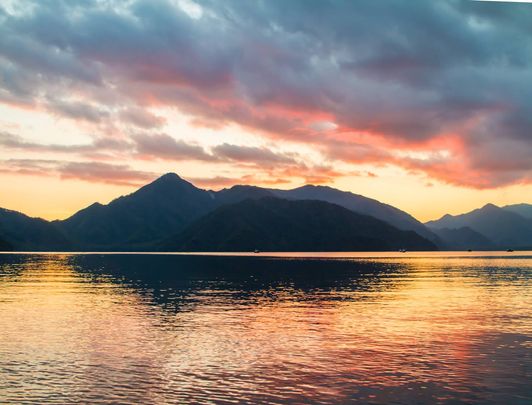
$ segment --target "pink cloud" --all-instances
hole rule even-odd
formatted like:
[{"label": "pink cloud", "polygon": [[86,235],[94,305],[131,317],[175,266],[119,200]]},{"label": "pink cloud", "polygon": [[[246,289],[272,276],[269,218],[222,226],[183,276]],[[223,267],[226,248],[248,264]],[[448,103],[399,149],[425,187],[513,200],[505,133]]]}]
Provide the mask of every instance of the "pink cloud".
[{"label": "pink cloud", "polygon": [[[50,14],[49,5],[38,3],[32,13],[21,17],[4,13],[0,36],[0,77],[4,77],[0,101],[42,109],[80,124],[97,139],[122,139],[123,149],[94,144],[72,147],[3,140],[6,147],[45,152],[54,150],[103,158],[108,152],[128,166],[138,159],[188,160],[233,165],[249,170],[250,175],[279,179],[283,176],[314,182],[326,182],[347,174],[328,168],[338,162],[379,166],[392,165],[454,185],[475,188],[492,188],[532,181],[530,101],[532,97],[529,88],[531,59],[529,26],[518,18],[509,25],[502,13],[485,13],[484,5],[453,2],[441,7],[431,3],[418,5],[414,14],[409,2],[395,2],[383,10],[380,4],[346,4],[321,9],[272,1],[258,9],[230,4],[204,3],[201,17],[194,19],[168,2],[138,1],[131,5],[110,4],[105,16],[90,3],[77,5],[76,13],[66,3]],[[192,117],[194,124],[216,128],[235,123],[268,141],[304,145],[323,154],[326,165],[283,153],[225,144],[223,139],[211,150],[200,143],[190,144],[163,133],[166,119],[149,112],[158,108],[175,109]],[[518,15],[528,16],[531,9],[515,5],[506,5]],[[473,20],[485,23],[482,35],[469,23]],[[328,127],[316,126],[317,122],[333,123]],[[107,172],[111,181],[118,172]]]}]

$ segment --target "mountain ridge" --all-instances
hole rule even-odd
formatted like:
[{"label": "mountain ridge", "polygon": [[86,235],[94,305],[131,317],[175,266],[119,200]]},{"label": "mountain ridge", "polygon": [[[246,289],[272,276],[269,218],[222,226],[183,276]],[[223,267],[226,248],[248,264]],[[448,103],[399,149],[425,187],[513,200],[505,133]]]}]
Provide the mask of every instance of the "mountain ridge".
[{"label": "mountain ridge", "polygon": [[503,209],[520,215],[528,219],[532,220],[532,204],[520,203],[521,204],[516,204],[508,205],[501,207]]},{"label": "mountain ridge", "polygon": [[443,244],[441,247],[447,250],[493,250],[497,248],[497,245],[492,241],[480,233],[475,231],[468,227],[465,226],[460,228],[454,229],[449,228],[433,229],[434,233],[439,236]]},{"label": "mountain ridge", "polygon": [[338,205],[322,201],[310,200],[289,200],[276,197],[264,197],[259,199],[248,199],[232,204],[222,206],[193,223],[180,234],[168,239],[162,245],[160,249],[170,251],[251,251],[258,249],[265,251],[330,251],[397,250],[403,248],[414,250],[436,250],[436,245],[412,231],[402,231],[374,217],[358,214]]},{"label": "mountain ridge", "polygon": [[437,220],[427,222],[425,225],[436,231],[443,228],[456,229],[467,227],[491,240],[496,245],[500,248],[504,248],[528,246],[532,245],[532,221],[516,213],[497,206],[493,204],[489,203],[482,207],[463,214],[455,215],[446,214]]},{"label": "mountain ridge", "polygon": [[370,215],[390,223],[400,229],[408,230],[412,230],[433,241],[437,242],[437,237],[419,221],[409,214],[393,206],[374,199],[350,192],[336,189],[328,186],[312,185],[306,185],[290,190],[282,190],[270,189],[275,195],[283,198],[296,199],[307,199],[325,201],[339,205],[352,211]]},{"label": "mountain ridge", "polygon": [[[223,206],[235,204],[248,199],[279,198],[294,201],[321,201],[336,205],[358,214],[371,216],[400,230],[412,231],[436,244],[440,248],[447,249],[451,246],[472,246],[476,249],[484,243],[485,247],[508,245],[517,246],[532,245],[532,238],[526,238],[529,220],[514,212],[516,210],[528,210],[531,204],[518,204],[501,208],[489,203],[476,211],[495,216],[506,215],[521,227],[521,236],[512,237],[509,229],[506,240],[498,240],[481,229],[456,219],[461,217],[446,214],[438,220],[423,224],[407,213],[395,207],[364,196],[326,186],[307,185],[289,190],[281,190],[248,185],[237,185],[217,191],[202,189],[174,173],[167,173],[129,194],[118,197],[107,204],[93,203],[63,220],[47,221],[40,218],[32,218],[16,211],[1,209],[0,214],[0,236],[16,250],[91,250],[113,251],[150,250],[159,242],[183,231],[195,221]],[[505,228],[503,220],[500,228]]]},{"label": "mountain ridge", "polygon": [[192,184],[173,173],[169,173],[127,195],[119,197],[106,205],[92,205],[79,211],[65,220],[56,222],[75,243],[83,246],[124,249],[128,246],[139,246],[152,240],[162,238],[168,234],[184,228],[190,221],[199,217],[215,207],[211,197],[204,191],[197,188]]},{"label": "mountain ridge", "polygon": [[0,208],[0,237],[14,250],[34,250],[38,251],[51,250],[63,250],[63,248],[70,249],[71,243],[61,230],[51,222],[45,220],[41,218],[31,217],[17,211]]},{"label": "mountain ridge", "polygon": [[[435,242],[438,238],[421,223],[408,214],[396,208],[373,199],[327,187],[309,185],[291,190],[277,190],[248,185],[237,185],[217,191],[200,189],[174,173],[167,173],[132,193],[117,198],[106,205],[93,204],[62,221],[54,221],[79,247],[102,250],[144,249],[156,240],[178,233],[195,220],[221,206],[238,202],[248,198],[278,197],[293,199],[310,199],[304,196],[299,196],[302,190],[315,190],[311,199],[320,200],[334,203],[362,214],[369,214],[383,220],[400,229],[413,230]],[[333,197],[316,195],[316,190],[334,194]],[[173,205],[163,200],[163,195],[173,201]],[[136,218],[127,219],[134,213]],[[149,213],[142,213],[143,209]]]}]

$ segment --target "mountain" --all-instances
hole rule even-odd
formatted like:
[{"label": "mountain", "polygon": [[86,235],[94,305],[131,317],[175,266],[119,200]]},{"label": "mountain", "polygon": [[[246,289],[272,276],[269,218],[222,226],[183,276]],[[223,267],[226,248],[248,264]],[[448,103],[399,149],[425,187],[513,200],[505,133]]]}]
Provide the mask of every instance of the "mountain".
[{"label": "mountain", "polygon": [[80,211],[64,221],[55,221],[56,225],[70,238],[78,249],[107,250],[143,250],[150,249],[154,242],[178,233],[195,220],[223,205],[232,204],[248,199],[258,199],[266,197],[280,197],[294,200],[305,199],[321,200],[335,203],[353,211],[372,216],[390,223],[400,229],[413,230],[434,241],[438,239],[422,224],[409,215],[393,207],[365,197],[325,187],[307,186],[288,191],[268,189],[244,185],[237,185],[217,192],[200,189],[173,173],[169,173],[129,195],[118,198],[107,205],[96,203]]},{"label": "mountain", "polygon": [[0,208],[0,234],[5,241],[16,250],[23,251],[25,250],[34,251],[70,250],[71,246],[69,241],[62,232],[53,224],[41,218],[33,218],[18,212]]},{"label": "mountain", "polygon": [[521,204],[508,205],[501,208],[504,209],[504,210],[515,213],[524,217],[528,219],[532,220],[532,204],[527,204],[523,203]]},{"label": "mountain", "polygon": [[191,222],[215,208],[216,204],[213,198],[209,192],[197,188],[173,173],[169,173],[129,195],[114,200],[106,206],[96,203],[78,212],[68,219],[55,222],[76,245],[83,248],[108,250],[119,249],[142,249],[146,244],[178,232]]},{"label": "mountain", "polygon": [[503,209],[492,204],[488,204],[483,207],[464,214],[454,216],[447,214],[438,220],[427,222],[426,225],[430,228],[435,230],[444,228],[455,229],[464,227],[468,227],[484,236],[492,241],[501,248],[507,248],[511,247],[515,248],[532,245],[532,221],[531,221],[516,213]]},{"label": "mountain", "polygon": [[0,251],[11,251],[13,250],[13,246],[8,242],[5,240],[1,238],[0,239]]},{"label": "mountain", "polygon": [[406,230],[411,230],[436,243],[439,239],[423,224],[407,213],[387,204],[382,203],[376,200],[352,193],[339,190],[325,186],[306,185],[292,190],[269,190],[277,197],[295,200],[317,200],[332,203],[361,214],[369,215],[386,222],[399,229]]},{"label": "mountain", "polygon": [[531,205],[523,204],[501,208],[490,205],[462,216],[446,216],[437,221],[428,222],[427,227],[408,214],[396,208],[373,199],[323,186],[305,186],[290,190],[280,190],[240,185],[218,191],[202,190],[172,172],[130,194],[116,199],[106,205],[95,203],[76,213],[66,220],[49,222],[9,210],[0,210],[0,236],[17,250],[149,250],[173,235],[178,235],[196,221],[222,207],[237,204],[243,201],[279,198],[294,201],[320,201],[336,205],[360,215],[366,215],[387,223],[398,230],[413,231],[443,248],[451,246],[479,249],[481,245],[489,243],[488,238],[500,247],[518,247],[532,245],[531,220],[523,217]]},{"label": "mountain", "polygon": [[437,247],[430,241],[411,231],[403,231],[373,217],[359,214],[337,205],[321,201],[305,200],[287,200],[278,198],[267,197],[259,199],[249,199],[233,204],[222,206],[193,223],[182,232],[161,244],[161,250],[170,251],[250,251],[257,249],[264,251],[356,251],[369,250],[373,251],[396,250],[402,248],[413,250],[433,250]]},{"label": "mountain", "polygon": [[217,192],[211,192],[211,194],[215,200],[218,206],[229,204],[231,204],[242,201],[246,199],[257,199],[265,197],[274,197],[275,195],[272,191],[260,187],[244,185],[236,185],[232,187],[227,189],[223,189]]},{"label": "mountain", "polygon": [[439,237],[442,242],[442,247],[448,250],[466,250],[470,249],[475,250],[492,250],[496,248],[496,244],[484,236],[468,227],[463,227],[456,229],[445,228],[439,229],[434,228],[433,231]]}]

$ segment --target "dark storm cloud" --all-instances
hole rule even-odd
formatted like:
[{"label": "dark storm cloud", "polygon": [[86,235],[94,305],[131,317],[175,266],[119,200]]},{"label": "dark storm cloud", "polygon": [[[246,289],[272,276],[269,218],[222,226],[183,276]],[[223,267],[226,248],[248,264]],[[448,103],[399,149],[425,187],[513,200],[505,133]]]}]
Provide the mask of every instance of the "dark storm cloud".
[{"label": "dark storm cloud", "polygon": [[[532,160],[521,157],[532,155],[532,25],[532,5],[448,0],[444,1],[398,0],[351,1],[300,0],[282,1],[197,1],[194,14],[178,1],[138,0],[128,2],[98,1],[50,1],[22,2],[21,11],[0,10],[0,61],[0,100],[13,103],[44,104],[64,115],[96,120],[119,118],[145,129],[162,123],[153,117],[122,112],[105,118],[105,111],[131,111],[153,105],[173,106],[195,116],[197,121],[213,126],[236,122],[271,138],[311,144],[328,153],[330,158],[355,163],[395,164],[455,184],[476,187],[493,187],[532,180]],[[186,145],[153,134],[135,138],[140,154],[208,159],[209,154],[200,147]],[[426,148],[429,152],[454,140],[450,159],[398,159],[392,151]],[[88,109],[78,105],[62,105],[49,100],[62,100],[74,88],[89,98]],[[212,154],[245,161],[250,153],[259,160],[269,159],[243,150],[237,155],[222,144]],[[327,136],[312,130],[315,121],[329,121],[338,125]],[[360,138],[359,133],[365,133],[365,146]]]}]

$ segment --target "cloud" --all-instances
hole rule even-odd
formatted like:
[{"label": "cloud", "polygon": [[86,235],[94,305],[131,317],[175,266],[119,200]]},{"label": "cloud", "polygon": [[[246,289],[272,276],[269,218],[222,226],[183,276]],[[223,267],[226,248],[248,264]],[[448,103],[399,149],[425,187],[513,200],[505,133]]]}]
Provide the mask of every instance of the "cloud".
[{"label": "cloud", "polygon": [[67,117],[76,120],[84,120],[96,123],[100,122],[104,119],[109,118],[111,114],[102,107],[92,105],[77,101],[70,101],[55,99],[48,99],[46,105],[47,109],[61,116]]},{"label": "cloud", "polygon": [[[44,108],[66,118],[92,123],[102,139],[104,132],[120,127],[121,134],[137,146],[138,157],[178,160],[226,161],[264,165],[264,175],[276,164],[297,166],[299,158],[278,152],[222,143],[210,151],[200,141],[194,146],[160,133],[166,121],[149,111],[158,107],[175,108],[194,118],[195,123],[215,127],[236,123],[269,140],[307,145],[324,153],[328,162],[399,166],[454,185],[477,188],[496,187],[532,181],[532,169],[526,158],[532,154],[532,87],[524,85],[532,82],[532,5],[447,0],[435,2],[409,0],[352,2],[326,1],[309,3],[305,0],[256,2],[174,1],[155,0],[66,2],[53,0],[27,2],[28,12],[13,13],[0,7],[0,101]],[[416,151],[435,157],[444,148],[449,157],[420,159],[405,156]],[[325,170],[314,178],[330,179],[333,172]],[[140,135],[128,127],[146,131]]]},{"label": "cloud", "polygon": [[30,152],[73,153],[78,153],[84,155],[91,155],[95,153],[101,154],[105,152],[123,152],[131,149],[131,143],[125,140],[112,138],[94,138],[91,143],[83,144],[45,144],[29,141],[15,134],[7,132],[0,132],[0,145],[6,148]]},{"label": "cloud", "polygon": [[264,147],[255,147],[235,145],[225,143],[212,148],[212,153],[218,158],[243,163],[252,163],[261,166],[268,166],[274,164],[297,164],[294,154],[280,153],[276,153],[269,149]]},{"label": "cloud", "polygon": [[57,176],[64,179],[73,179],[91,182],[111,184],[125,186],[140,186],[156,178],[159,175],[155,173],[133,170],[128,165],[118,165],[99,162],[69,162],[52,160],[26,159],[9,159],[0,162],[0,172],[11,174],[17,174],[37,176]]},{"label": "cloud", "polygon": [[133,125],[144,129],[148,129],[159,128],[165,124],[166,120],[162,117],[152,114],[145,110],[137,107],[129,108],[125,109],[119,113],[119,118],[124,121]]},{"label": "cloud", "polygon": [[60,166],[58,171],[61,177],[67,179],[77,179],[92,182],[100,182],[119,185],[131,185],[140,186],[157,177],[157,174],[148,172],[133,170],[128,165],[117,165],[95,162],[70,162]]},{"label": "cloud", "polygon": [[210,161],[214,160],[213,156],[207,153],[201,146],[189,144],[181,140],[177,140],[166,134],[156,134],[152,135],[142,134],[132,135],[132,138],[136,143],[137,154],[141,157],[147,159],[152,159],[154,158],[170,160],[189,160]]},{"label": "cloud", "polygon": [[291,182],[285,178],[277,178],[269,176],[248,174],[240,177],[232,177],[218,176],[206,178],[198,177],[187,178],[195,185],[207,189],[211,189],[218,190],[224,188],[229,188],[235,185],[244,184],[251,184],[259,186],[269,187],[289,184]]},{"label": "cloud", "polygon": [[219,189],[232,186],[240,183],[242,180],[241,178],[237,178],[221,176],[217,176],[213,177],[196,177],[188,178],[188,180],[192,182],[196,186],[208,189]]}]

